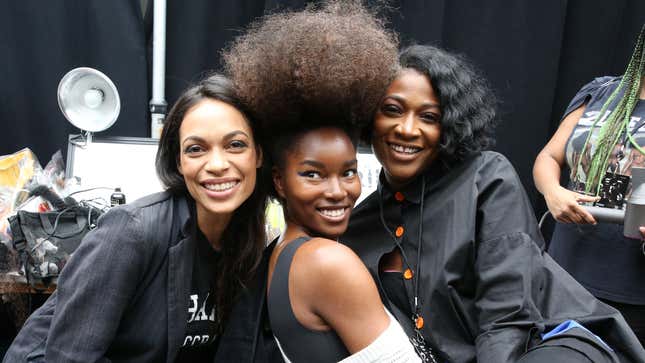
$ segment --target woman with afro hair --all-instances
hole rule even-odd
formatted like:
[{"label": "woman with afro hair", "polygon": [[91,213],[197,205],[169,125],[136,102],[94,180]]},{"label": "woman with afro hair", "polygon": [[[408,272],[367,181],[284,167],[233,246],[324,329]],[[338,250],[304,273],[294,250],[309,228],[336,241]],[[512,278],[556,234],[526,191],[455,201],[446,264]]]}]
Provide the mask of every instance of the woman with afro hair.
[{"label": "woman with afro hair", "polygon": [[267,292],[269,320],[285,360],[295,362],[420,362],[419,358],[399,323],[385,310],[373,279],[356,254],[336,240],[346,229],[353,206],[361,191],[358,175],[355,143],[361,125],[369,120],[387,85],[396,74],[397,38],[385,29],[379,20],[357,2],[332,2],[318,8],[309,7],[302,11],[272,14],[255,24],[230,47],[224,56],[226,69],[251,113],[260,122],[266,160],[272,169],[272,195],[283,205],[286,229],[277,243],[269,261]]},{"label": "woman with afro hair", "polygon": [[[643,361],[645,354],[619,313],[596,299],[565,272],[544,251],[544,245],[530,204],[511,164],[501,154],[483,150],[491,145],[495,118],[495,102],[483,79],[461,58],[438,48],[429,46],[411,46],[399,55],[400,71],[381,99],[372,122],[363,133],[383,168],[377,190],[363,201],[354,212],[348,230],[340,239],[358,254],[381,286],[386,307],[396,316],[417,346],[432,346],[441,361],[462,363],[471,362],[592,362]],[[594,330],[605,342],[586,329]]]}]

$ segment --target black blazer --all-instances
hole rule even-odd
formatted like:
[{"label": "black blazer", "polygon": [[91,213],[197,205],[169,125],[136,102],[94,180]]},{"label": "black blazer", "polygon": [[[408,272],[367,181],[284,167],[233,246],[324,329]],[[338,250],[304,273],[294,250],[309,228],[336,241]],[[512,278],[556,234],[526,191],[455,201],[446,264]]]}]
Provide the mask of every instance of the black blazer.
[{"label": "black blazer", "polygon": [[[5,355],[4,362],[46,361],[51,362],[173,362],[184,338],[187,318],[187,308],[196,239],[190,232],[190,208],[187,199],[164,192],[143,198],[131,204],[113,209],[100,218],[97,229],[89,232],[60,275],[56,292],[29,318]],[[243,294],[239,303],[234,308],[229,325],[221,336],[215,361],[269,362],[279,354],[269,330],[263,328],[267,257],[271,255],[268,249],[256,279]]]}]

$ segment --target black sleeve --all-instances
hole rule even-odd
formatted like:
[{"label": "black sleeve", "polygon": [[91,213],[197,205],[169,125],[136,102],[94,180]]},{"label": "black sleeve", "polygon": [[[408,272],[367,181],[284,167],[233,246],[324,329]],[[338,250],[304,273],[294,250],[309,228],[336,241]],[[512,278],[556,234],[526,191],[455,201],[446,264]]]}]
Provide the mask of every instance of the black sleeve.
[{"label": "black sleeve", "polygon": [[538,290],[541,278],[538,273],[543,263],[542,252],[543,242],[538,230],[536,220],[522,186],[512,166],[501,154],[488,153],[487,158],[480,169],[477,185],[478,189],[477,246],[475,266],[476,281],[475,304],[479,332],[476,341],[478,362],[515,362],[525,350],[527,338],[533,322],[542,320],[541,314],[533,299],[533,292]]},{"label": "black sleeve", "polygon": [[603,349],[593,334],[597,334],[620,355],[630,356],[629,361],[645,361],[642,348],[619,312],[597,300],[544,252],[543,241],[538,229],[536,220],[522,186],[510,163],[501,155],[489,152],[490,158],[481,166],[479,179],[477,252],[475,264],[476,283],[475,302],[479,331],[476,341],[477,357],[478,362],[516,362],[530,344],[529,339],[531,335],[545,332],[568,320],[574,320],[593,332],[587,334],[590,344]]}]

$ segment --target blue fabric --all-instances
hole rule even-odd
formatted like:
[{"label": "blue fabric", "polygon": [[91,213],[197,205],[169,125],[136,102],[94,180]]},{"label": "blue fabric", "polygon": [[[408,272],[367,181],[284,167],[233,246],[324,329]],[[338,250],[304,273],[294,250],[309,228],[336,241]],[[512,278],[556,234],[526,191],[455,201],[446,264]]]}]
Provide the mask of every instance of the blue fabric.
[{"label": "blue fabric", "polygon": [[567,320],[556,327],[550,331],[541,335],[543,341],[564,333],[571,329],[578,328],[583,330],[592,336],[601,343],[607,348],[613,352],[613,349],[606,344],[602,339],[574,320]]}]

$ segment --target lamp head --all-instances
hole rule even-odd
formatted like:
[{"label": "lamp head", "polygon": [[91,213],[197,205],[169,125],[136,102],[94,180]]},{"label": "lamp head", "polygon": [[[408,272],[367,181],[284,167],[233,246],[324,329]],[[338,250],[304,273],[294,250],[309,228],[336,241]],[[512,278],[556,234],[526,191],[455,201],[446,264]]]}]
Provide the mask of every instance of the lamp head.
[{"label": "lamp head", "polygon": [[69,71],[60,81],[57,94],[59,107],[67,120],[73,125],[86,132],[99,132],[105,130],[114,124],[120,112],[120,98],[115,85],[106,75],[96,69],[85,67],[80,67]]}]

